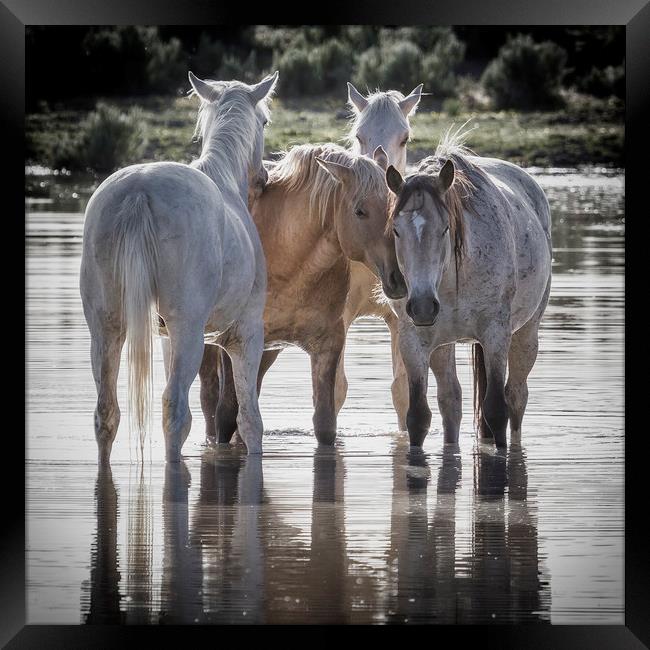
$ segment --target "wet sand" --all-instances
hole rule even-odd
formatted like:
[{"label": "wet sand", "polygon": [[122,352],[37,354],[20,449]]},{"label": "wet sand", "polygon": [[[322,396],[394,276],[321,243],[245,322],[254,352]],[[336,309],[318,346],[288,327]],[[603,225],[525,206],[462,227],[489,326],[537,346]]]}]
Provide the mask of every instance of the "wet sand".
[{"label": "wet sand", "polygon": [[[247,459],[238,447],[205,447],[197,382],[190,393],[194,423],[180,466],[165,466],[159,404],[164,378],[160,348],[156,346],[154,430],[145,442],[143,463],[124,419],[113,450],[111,472],[98,474],[92,417],[96,396],[90,368],[89,339],[78,290],[83,208],[73,202],[27,201],[27,225],[27,598],[29,623],[125,622],[129,623],[424,622],[436,623],[527,622],[622,625],[624,618],[623,264],[624,260],[623,177],[599,171],[586,174],[536,170],[553,208],[554,274],[550,303],[542,324],[539,356],[529,381],[530,395],[520,446],[503,455],[476,442],[472,429],[470,347],[457,346],[459,374],[465,398],[459,448],[443,447],[433,378],[428,392],[434,419],[422,453],[410,452],[405,434],[398,434],[390,396],[391,371],[388,331],[380,321],[362,320],[353,325],[346,354],[350,393],[339,418],[339,437],[335,449],[318,449],[311,431],[311,399],[308,357],[296,348],[284,351],[266,377],[260,405],[265,424],[264,457]],[[122,371],[118,396],[125,412],[126,380]]]}]

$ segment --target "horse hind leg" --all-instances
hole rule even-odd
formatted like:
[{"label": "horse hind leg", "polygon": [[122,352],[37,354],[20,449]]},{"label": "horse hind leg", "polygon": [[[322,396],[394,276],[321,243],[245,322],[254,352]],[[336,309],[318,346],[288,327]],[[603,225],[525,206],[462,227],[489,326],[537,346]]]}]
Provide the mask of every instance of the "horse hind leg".
[{"label": "horse hind leg", "polygon": [[508,357],[508,380],[505,387],[505,394],[510,422],[511,436],[511,442],[519,443],[521,439],[521,426],[528,399],[528,391],[527,378],[536,360],[538,351],[538,332],[539,322],[531,320],[513,334]]},{"label": "horse hind leg", "polygon": [[212,345],[205,345],[202,362],[199,370],[200,384],[200,400],[205,422],[205,434],[207,439],[212,440],[216,437],[216,413],[218,405],[220,388],[219,375],[219,359],[221,350],[218,346]]},{"label": "horse hind leg", "polygon": [[237,336],[227,349],[232,368],[232,378],[236,395],[237,413],[236,423],[238,434],[246,446],[248,454],[262,454],[263,423],[259,409],[257,381],[264,344],[264,332],[263,323],[261,317],[241,322],[235,329]]},{"label": "horse hind leg", "polygon": [[440,347],[432,352],[430,358],[430,366],[435,376],[437,387],[437,400],[443,424],[443,430],[444,442],[448,444],[458,444],[460,426],[462,415],[462,390],[456,372],[455,345],[451,344]]},{"label": "horse hind leg", "polygon": [[485,372],[485,394],[480,404],[483,425],[494,439],[496,446],[500,448],[508,447],[506,433],[508,418],[508,409],[505,396],[505,378],[508,353],[511,337],[506,328],[502,327],[485,335],[480,342],[483,349]]},{"label": "horse hind leg", "polygon": [[125,339],[125,333],[120,325],[101,314],[95,319],[99,324],[91,327],[91,361],[93,374],[98,396],[94,417],[95,435],[98,447],[98,460],[101,466],[109,462],[113,443],[117,433],[121,415],[117,399],[117,381],[120,363],[120,358]]},{"label": "horse hind leg", "polygon": [[204,351],[203,322],[174,321],[170,319],[167,323],[170,338],[171,360],[169,375],[166,387],[163,393],[163,430],[165,438],[166,456],[168,462],[179,462],[181,458],[181,449],[190,432],[192,419],[189,407],[189,389],[199,370]]}]

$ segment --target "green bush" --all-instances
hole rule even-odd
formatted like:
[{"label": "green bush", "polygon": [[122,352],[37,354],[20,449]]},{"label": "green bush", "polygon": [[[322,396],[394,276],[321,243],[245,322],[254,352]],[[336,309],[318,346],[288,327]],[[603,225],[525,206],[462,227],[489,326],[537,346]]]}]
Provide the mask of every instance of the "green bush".
[{"label": "green bush", "polygon": [[250,84],[259,82],[259,75],[257,63],[256,51],[252,50],[247,58],[243,59],[233,54],[226,54],[223,58],[222,62],[217,72],[217,79],[226,81],[235,80]]},{"label": "green bush", "polygon": [[361,90],[365,91],[366,89],[371,90],[382,86],[381,55],[378,47],[373,46],[361,53],[357,61],[356,71],[353,77],[354,84]]},{"label": "green bush", "polygon": [[591,70],[584,78],[579,81],[578,86],[579,90],[597,97],[604,98],[613,96],[623,99],[625,96],[625,72],[623,64],[618,66],[608,66],[602,69],[594,67]]},{"label": "green bush", "polygon": [[149,50],[149,59],[147,65],[147,74],[149,86],[153,91],[163,93],[169,92],[176,93],[187,85],[187,65],[180,40],[175,37],[166,42],[155,39],[151,44]]},{"label": "green bush", "polygon": [[438,97],[448,97],[457,94],[457,82],[456,69],[463,61],[465,54],[465,46],[455,35],[451,30],[437,32],[438,36],[437,40],[430,48],[426,47],[425,52],[430,49],[430,53],[426,54],[422,60],[422,67],[421,80],[424,84],[424,90]]},{"label": "green bush", "polygon": [[60,152],[57,166],[66,166],[70,168],[89,169],[99,172],[110,172],[120,167],[137,162],[142,158],[147,142],[146,128],[140,109],[132,109],[127,113],[121,112],[117,107],[103,103],[98,103],[95,111],[91,113],[81,125],[78,139]]},{"label": "green bush", "polygon": [[567,55],[564,49],[550,41],[535,43],[530,35],[519,34],[507,42],[499,51],[498,55],[488,66],[482,76],[482,83],[497,109],[547,109],[559,107],[563,103],[559,93],[564,75]]},{"label": "green bush", "polygon": [[202,78],[207,78],[214,79],[221,64],[224,53],[224,48],[221,42],[216,40],[212,40],[206,32],[202,32],[196,49],[191,59],[191,63],[193,72]]},{"label": "green bush", "polygon": [[288,49],[279,56],[275,54],[273,68],[279,70],[281,83],[282,93],[288,95],[315,94],[321,92],[323,87],[322,80],[314,74],[313,63],[308,50],[306,49]]},{"label": "green bush", "polygon": [[313,74],[321,80],[322,90],[327,91],[335,91],[345,88],[345,83],[352,77],[354,56],[349,46],[345,45],[338,39],[331,39],[314,48],[309,57],[313,67]]}]

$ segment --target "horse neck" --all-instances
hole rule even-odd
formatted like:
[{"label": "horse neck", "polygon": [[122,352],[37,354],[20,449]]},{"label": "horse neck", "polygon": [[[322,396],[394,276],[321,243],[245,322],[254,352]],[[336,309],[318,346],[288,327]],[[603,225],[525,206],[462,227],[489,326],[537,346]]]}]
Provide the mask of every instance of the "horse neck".
[{"label": "horse neck", "polygon": [[197,168],[211,178],[222,191],[232,191],[239,195],[246,204],[248,200],[248,188],[249,184],[247,162],[238,160],[236,156],[229,156],[228,152],[232,145],[232,139],[224,137],[223,131],[213,126],[203,144],[200,158],[192,163],[193,167]]},{"label": "horse neck", "polygon": [[319,274],[332,268],[345,257],[341,248],[334,225],[334,214],[328,214],[323,221],[318,213],[310,214],[310,204],[311,188],[289,191],[281,186],[271,183],[254,205],[253,216],[265,249],[270,273],[276,261],[283,266],[290,259],[295,263],[296,271],[310,276]]}]

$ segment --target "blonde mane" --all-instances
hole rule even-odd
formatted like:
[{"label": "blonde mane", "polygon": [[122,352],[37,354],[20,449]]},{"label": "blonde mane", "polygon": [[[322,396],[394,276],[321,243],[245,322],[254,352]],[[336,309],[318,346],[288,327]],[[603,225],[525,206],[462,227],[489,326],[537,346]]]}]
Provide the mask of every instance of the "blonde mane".
[{"label": "blonde mane", "polygon": [[[345,203],[354,205],[368,195],[387,193],[384,172],[379,165],[365,156],[354,154],[336,144],[298,145],[282,153],[282,158],[269,174],[269,184],[281,185],[289,192],[309,190],[309,211],[312,218],[320,218],[321,223],[325,224],[329,217],[346,208]],[[317,157],[346,166],[352,170],[355,180],[353,187],[344,187],[317,163]]]}]

